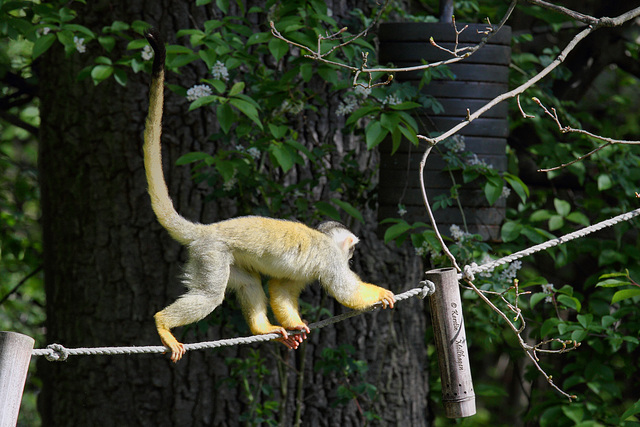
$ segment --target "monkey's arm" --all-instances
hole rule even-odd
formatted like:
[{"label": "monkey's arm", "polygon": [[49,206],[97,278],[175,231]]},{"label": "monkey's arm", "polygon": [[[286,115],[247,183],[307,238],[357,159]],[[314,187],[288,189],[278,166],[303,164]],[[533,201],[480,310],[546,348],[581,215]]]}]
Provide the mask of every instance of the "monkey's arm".
[{"label": "monkey's arm", "polygon": [[390,291],[381,287],[362,281],[358,276],[347,267],[342,270],[339,274],[333,274],[321,281],[323,285],[331,295],[341,303],[347,307],[358,310],[363,310],[379,302],[383,304],[383,308],[394,308],[395,299],[394,294]]}]

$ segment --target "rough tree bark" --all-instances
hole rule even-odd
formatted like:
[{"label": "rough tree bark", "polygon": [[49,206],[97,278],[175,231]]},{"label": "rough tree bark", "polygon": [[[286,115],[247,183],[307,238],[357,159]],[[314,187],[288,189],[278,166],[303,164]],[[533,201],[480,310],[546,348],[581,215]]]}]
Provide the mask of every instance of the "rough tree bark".
[{"label": "rough tree bark", "polygon": [[[160,227],[152,214],[146,190],[141,151],[144,118],[146,114],[149,76],[131,74],[126,88],[110,80],[94,87],[90,81],[76,82],[75,75],[92,60],[89,54],[66,57],[58,48],[44,56],[38,65],[41,82],[42,115],[40,165],[44,235],[48,341],[70,346],[158,345],[152,315],[183,292],[178,279],[184,252]],[[44,425],[108,426],[237,425],[248,404],[240,387],[231,387],[225,381],[231,375],[224,358],[248,356],[248,347],[234,347],[223,350],[191,352],[176,366],[160,355],[73,357],[65,363],[37,362],[44,384],[39,403]],[[397,309],[363,316],[312,333],[304,350],[293,353],[272,342],[258,346],[272,373],[266,380],[274,389],[274,399],[284,401],[279,416],[282,425],[291,425],[296,409],[297,372],[303,365],[302,426],[363,425],[363,419],[355,403],[334,408],[330,406],[341,378],[323,375],[313,368],[323,349],[347,343],[356,347],[355,357],[370,363],[366,380],[379,388],[379,398],[367,408],[382,416],[381,425],[428,425],[426,349],[424,339],[426,316],[423,302],[414,300],[400,304]],[[163,144],[166,177],[177,209],[190,219],[208,222],[233,215],[233,201],[204,202],[205,190],[191,181],[189,167],[173,167],[179,155],[192,151],[214,151],[216,146],[206,141],[214,122],[204,109],[188,114],[186,101],[167,91]],[[160,27],[167,34],[209,18],[201,15],[206,9],[189,2],[131,0],[127,2],[94,1],[79,11],[80,23],[96,30],[116,20],[130,22],[138,18]],[[373,220],[357,231],[363,238],[354,261],[354,269],[370,280],[384,285],[399,293],[420,281],[420,264],[408,250],[394,250],[377,239]],[[320,115],[304,124],[305,144],[330,141],[355,150],[358,141],[344,140],[331,122],[335,115]],[[206,328],[182,328],[186,343],[230,337],[234,334],[223,315],[214,322],[205,322]],[[169,82],[187,86],[199,80],[195,67],[180,76],[169,76]],[[303,299],[317,306],[323,299],[318,285],[302,295]],[[345,15],[356,5],[340,1],[333,4],[334,15]],[[375,154],[359,148],[361,164],[375,164]],[[340,306],[329,298],[324,306],[339,314]],[[277,365],[284,368],[284,376],[277,375]],[[215,311],[227,312],[231,302]]]}]

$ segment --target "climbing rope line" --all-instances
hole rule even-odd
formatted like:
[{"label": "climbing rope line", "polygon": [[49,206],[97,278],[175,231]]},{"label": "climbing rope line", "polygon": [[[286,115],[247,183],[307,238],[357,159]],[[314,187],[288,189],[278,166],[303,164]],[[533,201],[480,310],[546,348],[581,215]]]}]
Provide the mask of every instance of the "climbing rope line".
[{"label": "climbing rope line", "polygon": [[[60,344],[50,344],[44,349],[36,349],[32,350],[32,356],[43,356],[50,361],[65,361],[69,356],[84,355],[113,355],[136,354],[152,354],[163,353],[169,350],[166,346],[136,346],[114,347],[72,348],[66,348]],[[226,339],[214,341],[184,344],[185,350],[198,350],[245,344],[249,344],[268,341],[283,337],[278,333]],[[383,303],[378,303],[365,310],[354,310],[308,325],[311,330],[318,329],[337,323],[346,319],[379,309]],[[418,296],[422,299],[435,292],[435,285],[429,281],[424,281],[420,283],[423,287],[415,288],[394,296],[397,302]]]},{"label": "climbing rope line", "polygon": [[465,266],[463,273],[458,274],[459,279],[465,278],[473,282],[475,273],[490,272],[495,268],[501,265],[513,262],[513,261],[570,241],[574,239],[580,238],[597,231],[631,219],[640,215],[640,208],[600,222],[565,235],[534,246],[479,266],[475,263]]},{"label": "climbing rope line", "polygon": [[[489,272],[499,266],[570,241],[633,218],[640,215],[640,208],[612,218],[537,245],[482,265],[473,264],[465,266],[464,272],[458,275],[459,280],[463,278],[473,281],[474,273]],[[36,349],[32,350],[32,356],[43,356],[50,361],[65,361],[69,356],[80,355],[108,355],[164,353],[169,349],[164,346],[138,346],[116,347],[74,348],[69,349],[59,344],[52,344],[43,349]],[[183,344],[186,350],[199,350],[269,341],[282,337],[277,333],[267,334],[197,343]],[[348,318],[378,309],[383,306],[380,302],[367,309],[360,311],[354,310],[308,325],[311,330],[318,329],[340,322]],[[435,292],[435,285],[429,281],[424,281],[420,283],[422,287],[412,289],[395,296],[396,301],[400,301],[417,296],[423,298]]]}]

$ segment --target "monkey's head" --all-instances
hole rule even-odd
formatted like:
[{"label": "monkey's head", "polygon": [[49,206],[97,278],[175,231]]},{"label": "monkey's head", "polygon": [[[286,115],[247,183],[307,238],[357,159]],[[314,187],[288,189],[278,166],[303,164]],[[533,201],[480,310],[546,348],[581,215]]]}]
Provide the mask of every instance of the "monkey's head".
[{"label": "monkey's head", "polygon": [[347,259],[349,261],[352,257],[355,249],[355,245],[360,241],[357,237],[341,223],[334,221],[327,221],[317,225],[317,230],[329,236],[342,251]]}]

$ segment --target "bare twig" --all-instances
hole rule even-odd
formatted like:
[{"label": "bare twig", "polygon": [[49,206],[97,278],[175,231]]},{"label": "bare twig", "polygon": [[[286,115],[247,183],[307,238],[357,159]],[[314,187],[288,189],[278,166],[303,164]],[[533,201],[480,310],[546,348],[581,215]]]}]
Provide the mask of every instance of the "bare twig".
[{"label": "bare twig", "polygon": [[537,103],[544,111],[548,115],[555,121],[561,133],[576,133],[588,136],[595,139],[606,142],[591,151],[567,163],[562,164],[558,166],[550,168],[539,169],[538,172],[546,172],[558,170],[564,168],[577,162],[581,161],[599,151],[611,145],[619,144],[628,145],[640,145],[640,141],[619,140],[594,134],[585,130],[573,128],[569,126],[563,126],[561,123],[555,108],[547,109],[538,98],[534,97],[533,101]]}]

